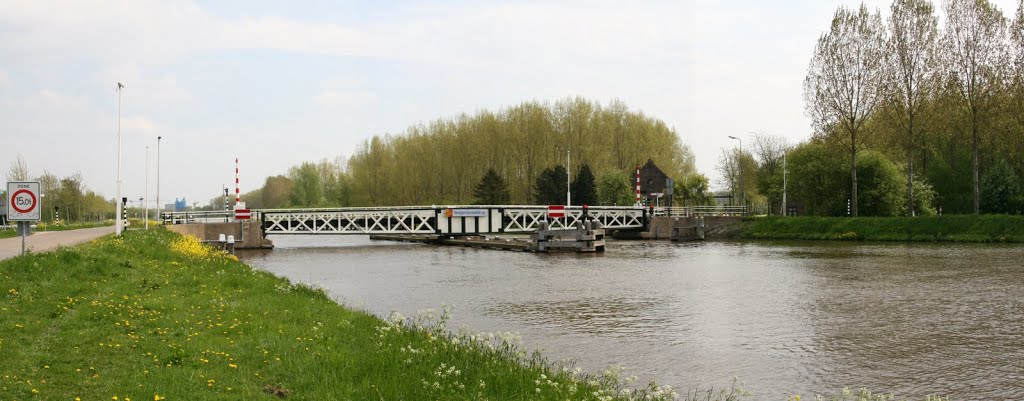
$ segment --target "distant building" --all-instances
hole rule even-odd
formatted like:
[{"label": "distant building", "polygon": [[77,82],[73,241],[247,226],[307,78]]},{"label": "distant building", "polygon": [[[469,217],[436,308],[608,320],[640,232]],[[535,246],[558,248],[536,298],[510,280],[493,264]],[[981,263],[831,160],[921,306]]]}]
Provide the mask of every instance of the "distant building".
[{"label": "distant building", "polygon": [[185,198],[180,198],[182,199],[175,198],[174,206],[174,210],[177,212],[185,211],[186,210],[188,206]]},{"label": "distant building", "polygon": [[641,200],[644,205],[649,205],[664,206],[668,207],[672,206],[673,184],[672,179],[655,165],[653,160],[649,159],[646,164],[640,167],[640,182]]}]

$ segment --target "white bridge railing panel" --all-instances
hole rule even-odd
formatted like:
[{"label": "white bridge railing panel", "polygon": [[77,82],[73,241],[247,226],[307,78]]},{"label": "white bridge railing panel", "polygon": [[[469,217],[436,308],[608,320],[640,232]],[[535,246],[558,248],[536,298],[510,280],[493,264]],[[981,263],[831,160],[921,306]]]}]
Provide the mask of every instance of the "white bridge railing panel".
[{"label": "white bridge railing panel", "polygon": [[[266,234],[428,234],[451,235],[507,233],[527,233],[535,231],[541,221],[548,220],[550,229],[566,229],[573,228],[584,220],[584,209],[580,207],[567,208],[562,218],[549,218],[547,206],[487,205],[480,206],[383,207],[371,208],[307,209],[270,209],[253,211],[253,221],[260,221]],[[599,221],[605,229],[643,229],[648,210],[630,207],[591,207],[586,210],[586,219]],[[165,223],[175,224],[227,219],[221,211],[208,214],[182,212],[163,214]]]}]

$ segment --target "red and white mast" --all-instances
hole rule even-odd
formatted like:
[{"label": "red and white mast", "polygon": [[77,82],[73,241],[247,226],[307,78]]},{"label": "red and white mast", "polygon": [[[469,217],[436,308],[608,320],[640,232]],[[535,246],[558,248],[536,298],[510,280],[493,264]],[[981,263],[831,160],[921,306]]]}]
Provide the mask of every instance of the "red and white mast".
[{"label": "red and white mast", "polygon": [[235,207],[236,209],[240,208],[240,197],[239,174],[238,159],[236,156],[235,164],[236,162],[235,171],[235,185],[236,183],[235,191],[236,195],[235,202]]}]

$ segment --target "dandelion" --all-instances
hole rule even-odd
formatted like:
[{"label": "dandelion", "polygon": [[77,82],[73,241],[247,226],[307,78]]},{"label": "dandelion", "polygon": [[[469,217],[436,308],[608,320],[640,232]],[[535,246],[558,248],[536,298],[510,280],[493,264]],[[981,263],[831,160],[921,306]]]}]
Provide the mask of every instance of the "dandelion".
[{"label": "dandelion", "polygon": [[[159,396],[156,392],[154,395],[154,401],[160,401],[165,399],[165,397]],[[75,401],[81,401],[79,400],[75,399],[77,400]]]},{"label": "dandelion", "polygon": [[227,367],[235,369],[237,368],[237,365],[232,363],[227,365],[229,366]]}]

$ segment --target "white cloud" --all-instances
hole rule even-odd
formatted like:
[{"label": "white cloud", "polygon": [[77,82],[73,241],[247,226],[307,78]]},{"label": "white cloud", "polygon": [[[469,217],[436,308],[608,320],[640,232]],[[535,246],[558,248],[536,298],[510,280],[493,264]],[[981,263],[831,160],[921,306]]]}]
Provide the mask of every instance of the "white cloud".
[{"label": "white cloud", "polygon": [[0,69],[0,89],[7,87],[9,82],[9,77],[6,71],[2,69]]},{"label": "white cloud", "polygon": [[231,20],[213,16],[191,3],[171,3],[148,0],[97,3],[65,0],[43,0],[10,5],[0,17],[0,25],[10,28],[13,33],[0,38],[0,47],[15,55],[59,62],[81,57],[99,58],[108,63],[140,62],[145,63],[172,60],[187,54],[210,49],[269,49],[303,53],[386,57],[448,65],[496,65],[533,60],[558,63],[600,60],[607,62],[639,61],[637,57],[655,55],[690,38],[683,16],[687,15],[687,7],[667,4],[644,8],[619,5],[599,7],[564,4],[488,4],[408,9],[398,17],[351,26],[302,22],[280,17],[247,17]]},{"label": "white cloud", "polygon": [[352,107],[353,106],[361,106],[378,102],[378,96],[373,92],[362,90],[347,91],[331,90],[326,90],[315,96],[314,100],[323,105]]},{"label": "white cloud", "polygon": [[113,87],[115,82],[120,82],[124,84],[123,96],[135,103],[158,107],[173,103],[187,102],[193,99],[191,91],[179,83],[176,76],[170,75],[153,75],[145,73],[143,67],[136,63],[118,63],[109,65],[98,75],[97,80]]}]

